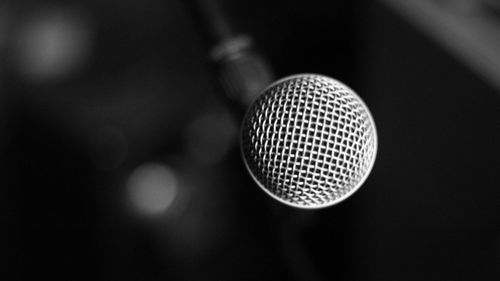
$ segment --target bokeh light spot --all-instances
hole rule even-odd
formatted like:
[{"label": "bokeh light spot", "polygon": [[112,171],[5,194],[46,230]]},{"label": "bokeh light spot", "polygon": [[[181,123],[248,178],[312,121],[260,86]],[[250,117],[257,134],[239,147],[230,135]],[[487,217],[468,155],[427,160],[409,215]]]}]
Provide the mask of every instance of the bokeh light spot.
[{"label": "bokeh light spot", "polygon": [[13,51],[16,67],[20,73],[27,79],[38,82],[58,80],[75,72],[83,66],[84,62],[88,59],[91,47],[91,31],[84,16],[69,10],[59,9],[49,9],[40,11],[31,18],[19,26],[16,33]]},{"label": "bokeh light spot", "polygon": [[172,204],[176,197],[178,189],[178,180],[175,172],[165,165],[158,163],[147,163],[136,168],[129,177],[127,183],[128,196],[135,210],[144,215],[154,215],[164,213]]}]

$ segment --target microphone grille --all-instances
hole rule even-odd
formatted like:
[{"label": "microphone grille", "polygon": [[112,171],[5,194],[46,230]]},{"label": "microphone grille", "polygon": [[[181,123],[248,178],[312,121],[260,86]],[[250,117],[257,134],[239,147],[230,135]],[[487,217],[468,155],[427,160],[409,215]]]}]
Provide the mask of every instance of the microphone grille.
[{"label": "microphone grille", "polygon": [[284,78],[272,84],[264,90],[262,95],[252,104],[243,121],[241,139],[243,159],[251,175],[261,188],[274,198],[286,204],[301,208],[318,208],[333,205],[345,199],[360,187],[370,172],[376,156],[377,140],[375,125],[368,108],[352,89],[336,80],[325,76],[313,74],[302,74]]}]

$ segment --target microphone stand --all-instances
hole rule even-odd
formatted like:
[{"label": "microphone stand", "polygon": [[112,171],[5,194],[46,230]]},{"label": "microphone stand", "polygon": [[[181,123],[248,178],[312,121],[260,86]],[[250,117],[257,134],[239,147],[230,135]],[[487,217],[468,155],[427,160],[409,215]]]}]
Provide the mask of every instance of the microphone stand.
[{"label": "microphone stand", "polygon": [[260,93],[264,88],[274,81],[274,74],[266,59],[255,49],[253,40],[249,35],[238,33],[231,25],[216,1],[208,0],[186,0],[187,7],[193,16],[194,22],[203,37],[209,51],[209,58],[221,91],[217,91],[224,95],[224,100],[239,118],[241,120],[247,108],[251,103]]}]

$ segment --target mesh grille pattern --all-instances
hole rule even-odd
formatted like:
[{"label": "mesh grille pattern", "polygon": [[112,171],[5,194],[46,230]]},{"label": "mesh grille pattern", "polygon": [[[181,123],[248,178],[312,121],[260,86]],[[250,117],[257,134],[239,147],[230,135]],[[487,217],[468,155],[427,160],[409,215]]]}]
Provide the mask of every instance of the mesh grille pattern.
[{"label": "mesh grille pattern", "polygon": [[362,101],[350,88],[331,78],[312,74],[287,77],[273,84],[256,100],[247,113],[242,126],[242,149],[244,160],[252,175],[259,185],[272,196],[285,203],[296,207],[307,208],[317,208],[332,205],[346,198],[360,186],[369,173],[375,159],[377,144],[376,132],[370,113]]}]

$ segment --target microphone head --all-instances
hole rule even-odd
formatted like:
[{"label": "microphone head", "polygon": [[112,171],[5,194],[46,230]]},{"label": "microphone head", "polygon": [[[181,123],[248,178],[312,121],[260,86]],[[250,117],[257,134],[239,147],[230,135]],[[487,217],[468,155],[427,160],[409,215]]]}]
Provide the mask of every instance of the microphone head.
[{"label": "microphone head", "polygon": [[339,81],[322,75],[312,74],[300,74],[281,79],[268,86],[248,110],[243,121],[241,136],[241,148],[246,167],[257,184],[269,195],[281,202],[294,207],[310,209],[331,206],[349,197],[361,186],[369,174],[374,164],[377,148],[377,137],[375,125],[370,112],[359,96],[351,89]]}]

